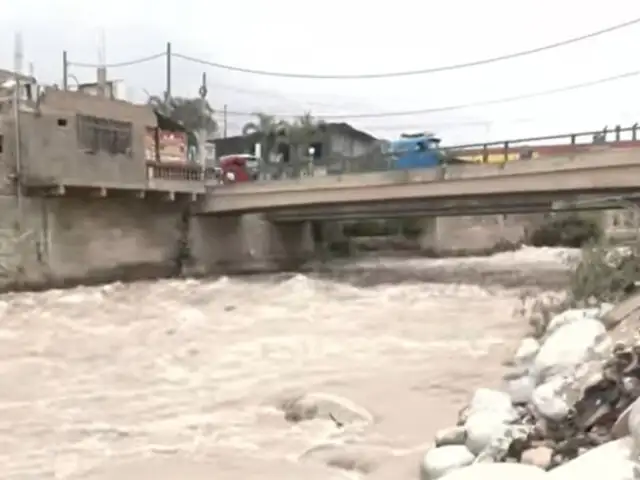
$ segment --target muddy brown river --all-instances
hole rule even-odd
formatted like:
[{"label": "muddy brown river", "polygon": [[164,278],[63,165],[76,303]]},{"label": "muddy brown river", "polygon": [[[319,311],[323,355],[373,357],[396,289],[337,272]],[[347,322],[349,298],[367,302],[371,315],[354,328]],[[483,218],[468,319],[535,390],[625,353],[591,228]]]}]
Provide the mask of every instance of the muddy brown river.
[{"label": "muddy brown river", "polygon": [[[527,249],[484,259],[434,260],[372,260],[332,266],[334,274],[162,281],[0,296],[0,462],[3,480],[69,479],[140,480],[324,479],[357,478],[360,473],[329,466],[321,458],[298,459],[302,453],[321,444],[350,449],[368,457],[371,468],[367,478],[397,480],[417,478],[417,463],[436,429],[451,424],[473,388],[498,384],[503,362],[527,328],[523,321],[513,316],[520,292],[516,286],[500,287],[490,280],[496,272],[534,278],[542,272],[562,271],[565,251]],[[319,392],[346,397],[371,413],[371,422],[339,428],[326,419],[290,424],[278,407],[283,399],[310,392]],[[441,272],[445,282],[466,269],[476,273],[472,283],[436,283],[433,272]]]}]

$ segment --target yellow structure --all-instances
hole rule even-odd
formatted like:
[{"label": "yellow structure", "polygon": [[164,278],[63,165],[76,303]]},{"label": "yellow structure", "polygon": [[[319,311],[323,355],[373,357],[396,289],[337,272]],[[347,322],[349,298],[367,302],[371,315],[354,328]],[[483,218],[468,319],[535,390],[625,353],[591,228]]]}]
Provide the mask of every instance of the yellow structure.
[{"label": "yellow structure", "polygon": [[[486,163],[493,164],[505,163],[505,157],[504,153],[491,153],[487,155]],[[456,158],[474,163],[484,163],[484,157],[482,153],[470,155],[460,155]],[[521,152],[513,152],[506,155],[506,161],[521,160]],[[538,152],[533,152],[530,158],[534,159],[539,157]]]}]

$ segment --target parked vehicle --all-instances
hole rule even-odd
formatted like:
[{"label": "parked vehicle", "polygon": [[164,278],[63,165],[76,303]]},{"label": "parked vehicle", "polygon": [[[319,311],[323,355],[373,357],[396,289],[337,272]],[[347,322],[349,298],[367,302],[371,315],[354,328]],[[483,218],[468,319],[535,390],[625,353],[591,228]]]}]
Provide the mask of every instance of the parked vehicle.
[{"label": "parked vehicle", "polygon": [[415,134],[402,134],[401,138],[390,143],[388,152],[391,157],[391,169],[397,170],[401,170],[436,167],[444,163],[470,163],[462,159],[455,158],[445,153],[440,147],[440,139],[429,133],[419,133]]},{"label": "parked vehicle", "polygon": [[243,182],[256,181],[259,177],[259,173],[260,162],[257,157],[249,154],[233,154],[220,157],[219,162],[219,180],[224,184],[230,184]]}]

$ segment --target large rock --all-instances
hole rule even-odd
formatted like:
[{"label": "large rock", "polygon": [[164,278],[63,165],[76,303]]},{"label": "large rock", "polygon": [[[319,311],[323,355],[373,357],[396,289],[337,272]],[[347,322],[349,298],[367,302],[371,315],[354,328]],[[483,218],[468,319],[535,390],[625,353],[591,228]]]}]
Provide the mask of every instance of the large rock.
[{"label": "large rock", "polygon": [[631,458],[633,447],[633,441],[629,436],[625,438],[606,443],[587,452],[573,460],[555,468],[547,473],[547,480],[634,480],[634,462]]},{"label": "large rock", "polygon": [[527,369],[522,371],[513,372],[504,376],[504,390],[509,396],[513,404],[525,404],[531,401],[532,395],[536,385],[535,380]]},{"label": "large rock", "polygon": [[568,309],[559,314],[555,315],[549,322],[546,329],[545,334],[548,337],[560,328],[576,321],[587,319],[598,319],[598,315],[602,312],[600,308],[584,308],[582,309]]},{"label": "large rock", "polygon": [[421,480],[435,480],[456,469],[469,465],[474,461],[475,457],[464,445],[450,445],[448,446],[436,447],[429,450],[424,456],[420,466],[420,476]]},{"label": "large rock", "polygon": [[371,423],[373,419],[372,415],[367,410],[348,399],[340,396],[317,392],[318,393],[310,393],[281,402],[281,407],[288,421],[296,422],[315,419],[330,419],[341,424],[358,423]]},{"label": "large rock", "polygon": [[500,414],[505,417],[510,417],[514,420],[517,416],[517,413],[513,407],[511,400],[508,394],[504,392],[487,388],[479,388],[474,393],[469,405],[468,416],[472,416],[476,413],[483,412],[495,412]]},{"label": "large rock", "polygon": [[558,376],[551,379],[535,388],[531,397],[531,402],[535,409],[535,411],[539,416],[556,421],[566,418],[572,405],[568,399],[564,395],[566,383],[570,380],[562,376]]},{"label": "large rock", "polygon": [[467,435],[465,426],[455,426],[439,430],[435,436],[435,442],[436,446],[457,445],[464,445],[466,441]]},{"label": "large rock", "polygon": [[611,430],[611,434],[612,438],[617,439],[625,437],[630,435],[634,440],[640,451],[640,398],[638,398],[621,413]]},{"label": "large rock", "polygon": [[546,446],[539,446],[537,447],[531,448],[524,451],[521,456],[520,463],[529,465],[533,465],[540,468],[545,470],[551,465],[553,457],[553,450]]},{"label": "large rock", "polygon": [[478,463],[454,471],[445,476],[446,480],[545,480],[547,477],[547,472],[535,466],[512,463]]},{"label": "large rock", "polygon": [[499,412],[489,411],[475,413],[469,416],[465,424],[467,435],[465,444],[470,451],[477,455],[487,448],[496,438],[504,436],[508,429],[508,422],[512,419]]},{"label": "large rock", "polygon": [[637,399],[631,407],[628,420],[628,426],[630,435],[633,440],[637,451],[640,452],[640,399]]},{"label": "large rock", "polygon": [[637,318],[640,313],[640,293],[637,293],[619,303],[613,308],[610,309],[603,315],[602,320],[607,329],[611,329],[622,323],[625,323],[631,319]]},{"label": "large rock", "polygon": [[569,323],[560,327],[549,336],[540,349],[533,364],[532,373],[538,384],[545,382],[549,378],[572,371],[579,365],[585,361],[606,355],[610,353],[612,345],[603,325],[600,321],[592,318],[583,318]]},{"label": "large rock", "polygon": [[530,363],[534,359],[540,348],[540,344],[535,338],[531,337],[526,337],[521,341],[519,346],[514,355],[513,361],[517,365],[522,365]]},{"label": "large rock", "polygon": [[467,435],[465,445],[476,455],[485,449],[496,437],[504,434],[509,423],[517,419],[518,415],[512,404],[509,394],[501,391],[484,388],[479,388],[474,394],[471,400],[464,425]]}]

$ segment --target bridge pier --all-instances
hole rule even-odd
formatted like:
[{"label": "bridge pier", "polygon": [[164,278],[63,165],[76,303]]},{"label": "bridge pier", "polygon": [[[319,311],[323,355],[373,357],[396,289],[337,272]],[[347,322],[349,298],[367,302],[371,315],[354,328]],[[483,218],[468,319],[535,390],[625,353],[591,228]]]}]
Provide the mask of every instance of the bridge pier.
[{"label": "bridge pier", "polygon": [[189,241],[194,274],[227,273],[259,273],[294,269],[312,258],[314,254],[314,245],[311,228],[311,222],[306,221],[276,224],[271,222],[262,214],[248,214],[237,216],[214,216],[200,215],[192,217],[190,226]]},{"label": "bridge pier", "polygon": [[426,217],[420,220],[420,226],[421,232],[418,238],[419,246],[422,251],[430,251],[435,252],[440,250],[440,243],[439,229],[440,231],[439,224],[441,219],[437,217]]}]

